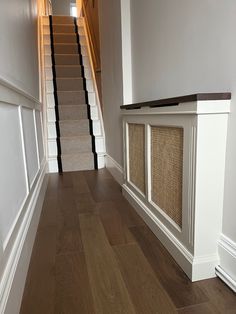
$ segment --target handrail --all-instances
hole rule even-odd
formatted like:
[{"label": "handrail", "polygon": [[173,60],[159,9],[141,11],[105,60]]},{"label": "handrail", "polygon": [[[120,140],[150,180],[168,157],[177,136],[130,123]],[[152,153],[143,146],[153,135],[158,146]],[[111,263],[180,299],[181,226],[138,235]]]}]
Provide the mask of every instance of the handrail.
[{"label": "handrail", "polygon": [[225,93],[201,93],[183,96],[170,98],[156,100],[152,101],[136,103],[134,104],[124,105],[120,106],[121,109],[130,110],[138,109],[148,107],[152,108],[156,107],[171,106],[178,106],[180,102],[181,103],[191,102],[195,101],[199,101],[222,100],[227,100],[231,99],[231,95],[230,91]]},{"label": "handrail", "polygon": [[[92,79],[94,84],[94,88],[96,100],[97,105],[98,109],[99,117],[101,124],[102,133],[105,139],[105,133],[103,121],[102,110],[101,103],[98,90],[96,78],[94,66],[92,62],[92,56],[91,47],[88,42],[87,49],[88,47],[88,53],[89,61],[91,65]],[[82,17],[82,18],[84,22],[84,28],[85,32],[86,40],[88,40],[88,32],[87,25],[86,25],[84,17]]]},{"label": "handrail", "polygon": [[88,18],[84,1],[82,3],[82,14],[84,18],[85,23],[87,30],[88,37],[90,49],[91,49],[92,59],[95,71],[96,72],[100,72],[101,70],[100,61],[100,57],[96,51],[95,45],[94,42],[90,25]]}]

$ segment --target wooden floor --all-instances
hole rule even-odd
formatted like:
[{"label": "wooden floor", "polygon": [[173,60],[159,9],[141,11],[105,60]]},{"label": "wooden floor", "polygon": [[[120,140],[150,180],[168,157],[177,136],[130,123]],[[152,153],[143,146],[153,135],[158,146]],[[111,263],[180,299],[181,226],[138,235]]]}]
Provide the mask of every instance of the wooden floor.
[{"label": "wooden floor", "polygon": [[21,308],[21,314],[46,314],[51,313],[62,314],[84,314],[97,313],[101,314],[132,313],[150,314],[155,313],[177,313],[181,314],[194,313],[206,314],[211,313],[236,313],[236,298],[234,293],[217,278],[192,284],[161,244],[132,208],[122,196],[120,187],[106,170],[82,172],[66,173],[62,176],[55,174],[50,175],[49,182],[42,213],[34,246]]}]

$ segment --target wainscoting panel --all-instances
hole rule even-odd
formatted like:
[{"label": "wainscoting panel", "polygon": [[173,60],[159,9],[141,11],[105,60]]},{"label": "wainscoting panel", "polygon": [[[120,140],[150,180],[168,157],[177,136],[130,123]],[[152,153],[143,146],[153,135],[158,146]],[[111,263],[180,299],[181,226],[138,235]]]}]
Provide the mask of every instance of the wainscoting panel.
[{"label": "wainscoting panel", "polygon": [[24,91],[14,86],[0,78],[0,142],[1,146],[0,153],[0,189],[1,193],[0,202],[0,313],[18,313],[25,282],[27,271],[34,239],[36,232],[47,183],[46,179],[47,165],[44,151],[42,131],[41,115],[43,106],[39,101]]},{"label": "wainscoting panel", "polygon": [[25,166],[26,167],[22,137],[20,112],[19,107],[3,103],[0,103],[0,141],[1,145],[0,162],[0,189],[1,193],[0,202],[0,228],[2,241],[4,243],[13,224],[21,209],[27,195],[28,190],[26,172]]},{"label": "wainscoting panel", "polygon": [[26,156],[27,168],[28,176],[30,187],[31,187],[37,173],[39,169],[38,158],[37,145],[35,129],[34,116],[34,111],[27,108],[22,108],[22,116],[23,128],[25,147]]},{"label": "wainscoting panel", "polygon": [[40,164],[42,163],[44,156],[44,145],[42,133],[42,123],[41,112],[37,110],[35,110],[35,114],[36,128],[37,132],[38,146],[39,158]]}]

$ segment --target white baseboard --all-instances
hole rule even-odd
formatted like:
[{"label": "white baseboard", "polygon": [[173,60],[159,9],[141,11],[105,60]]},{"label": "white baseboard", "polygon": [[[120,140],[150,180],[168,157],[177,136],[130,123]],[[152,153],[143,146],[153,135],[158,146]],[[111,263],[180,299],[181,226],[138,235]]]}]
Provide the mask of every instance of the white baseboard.
[{"label": "white baseboard", "polygon": [[9,314],[15,314],[19,313],[26,279],[33,246],[36,233],[40,216],[44,198],[47,185],[46,164],[41,171],[38,181],[33,191],[31,191],[31,197],[26,210],[25,215],[7,261],[6,265],[3,272],[0,284],[0,313]]},{"label": "white baseboard", "polygon": [[214,255],[210,256],[193,257],[191,253],[170,231],[152,212],[147,205],[142,202],[129,188],[125,183],[122,187],[124,196],[131,204],[146,223],[152,231],[162,243],[169,252],[191,280],[194,281],[215,277],[215,268],[219,261],[218,256]]},{"label": "white baseboard", "polygon": [[106,159],[105,163],[106,167],[110,172],[116,181],[121,185],[124,183],[123,169],[111,156],[107,155],[106,154]]},{"label": "white baseboard", "polygon": [[218,244],[218,248],[220,257],[220,264],[216,269],[216,273],[235,293],[236,291],[236,243],[226,236],[222,234]]}]

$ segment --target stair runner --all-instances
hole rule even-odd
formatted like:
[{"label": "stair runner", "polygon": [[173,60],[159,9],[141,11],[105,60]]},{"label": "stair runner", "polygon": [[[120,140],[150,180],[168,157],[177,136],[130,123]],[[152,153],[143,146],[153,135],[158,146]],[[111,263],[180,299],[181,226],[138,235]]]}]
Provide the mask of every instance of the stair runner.
[{"label": "stair runner", "polygon": [[97,156],[95,150],[95,139],[93,135],[93,130],[90,112],[90,107],[88,103],[88,94],[86,90],[86,80],[84,76],[84,69],[82,60],[81,49],[76,21],[73,17],[65,16],[50,16],[50,23],[51,42],[52,56],[53,76],[55,104],[58,157],[58,167],[60,172],[97,169]]}]

